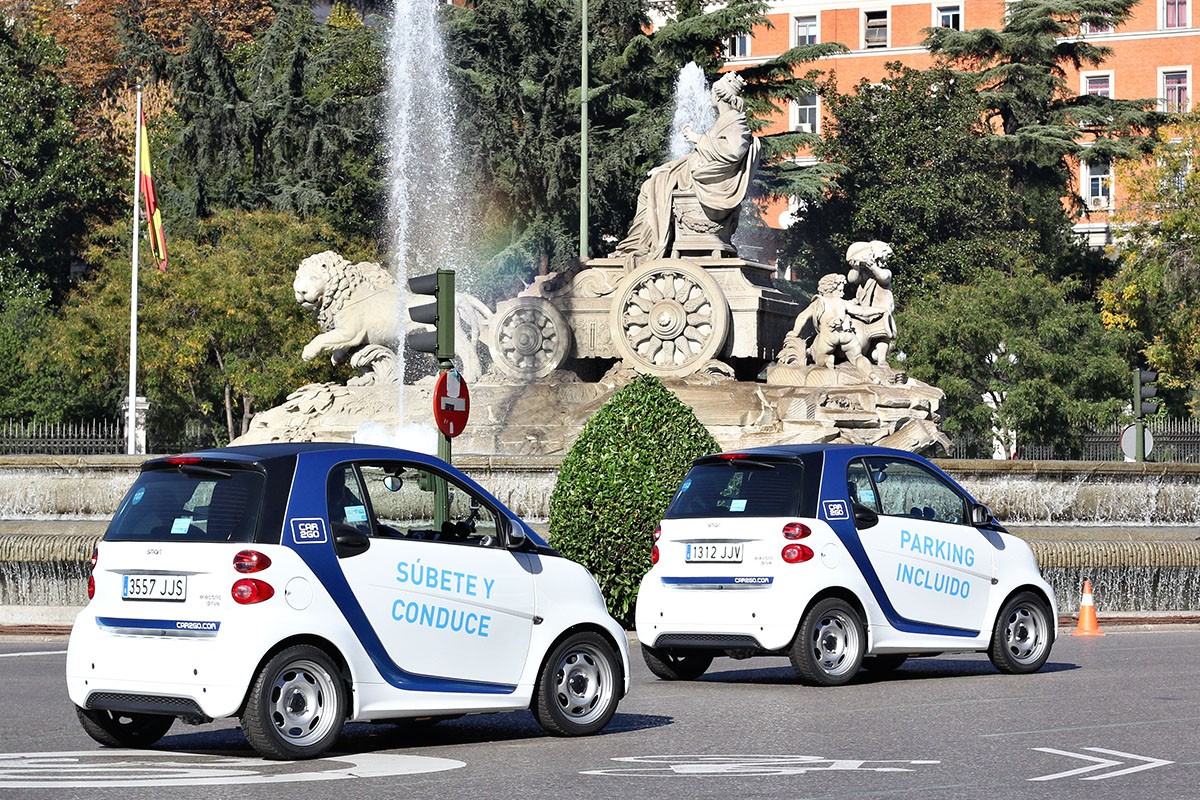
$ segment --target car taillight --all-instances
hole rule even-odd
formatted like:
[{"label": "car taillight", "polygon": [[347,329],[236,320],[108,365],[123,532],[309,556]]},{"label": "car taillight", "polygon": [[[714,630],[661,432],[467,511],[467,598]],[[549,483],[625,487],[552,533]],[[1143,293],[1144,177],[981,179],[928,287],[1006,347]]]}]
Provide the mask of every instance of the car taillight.
[{"label": "car taillight", "polygon": [[657,525],[654,531],[653,535],[653,539],[656,543],[660,539],[662,531],[661,530],[661,525]]},{"label": "car taillight", "polygon": [[652,565],[657,564],[660,557],[658,545],[656,544],[652,546],[651,557]]},{"label": "car taillight", "polygon": [[234,583],[232,589],[232,596],[236,603],[245,605],[258,603],[270,599],[274,594],[274,590],[271,585],[259,579],[243,578]]},{"label": "car taillight", "polygon": [[233,563],[234,569],[240,573],[247,574],[261,571],[266,569],[271,565],[271,561],[268,556],[257,551],[249,550],[242,550],[234,556]]},{"label": "car taillight", "polygon": [[194,465],[198,464],[202,462],[202,458],[195,456],[173,456],[166,459],[167,463],[177,466]]},{"label": "car taillight", "polygon": [[89,571],[87,583],[87,591],[89,600],[94,599],[96,589],[95,586],[94,572],[98,559],[98,549],[94,548],[91,556],[89,560]]},{"label": "car taillight", "polygon": [[811,529],[805,524],[798,522],[790,522],[784,525],[782,532],[785,539],[792,540],[796,540],[808,537],[811,533]]},{"label": "car taillight", "polygon": [[805,545],[792,543],[785,546],[781,552],[782,559],[787,563],[791,564],[804,562],[810,560],[814,554],[813,550]]}]

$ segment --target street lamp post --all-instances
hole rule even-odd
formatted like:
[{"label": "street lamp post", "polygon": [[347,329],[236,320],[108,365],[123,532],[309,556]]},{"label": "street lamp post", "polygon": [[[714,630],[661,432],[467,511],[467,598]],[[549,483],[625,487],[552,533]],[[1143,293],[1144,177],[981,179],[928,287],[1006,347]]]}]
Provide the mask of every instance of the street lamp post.
[{"label": "street lamp post", "polygon": [[581,0],[582,5],[581,64],[581,144],[580,171],[580,210],[579,257],[580,263],[586,262],[588,255],[588,95],[588,0]]}]

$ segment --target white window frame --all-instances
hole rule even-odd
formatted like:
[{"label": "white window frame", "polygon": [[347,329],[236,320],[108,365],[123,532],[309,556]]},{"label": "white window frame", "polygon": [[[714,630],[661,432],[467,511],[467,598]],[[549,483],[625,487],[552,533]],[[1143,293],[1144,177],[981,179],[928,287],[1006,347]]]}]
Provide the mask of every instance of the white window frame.
[{"label": "white window frame", "polygon": [[1180,66],[1176,67],[1159,67],[1158,69],[1159,110],[1164,111],[1170,110],[1167,98],[1166,81],[1168,75],[1185,74],[1185,90],[1187,94],[1187,100],[1179,111],[1186,112],[1194,107],[1193,98],[1193,89],[1192,70],[1191,66]]},{"label": "white window frame", "polygon": [[1105,96],[1109,98],[1115,98],[1115,76],[1113,71],[1091,71],[1080,73],[1080,95],[1096,94],[1088,90],[1090,87],[1089,82],[1093,79],[1106,78],[1108,82],[1108,94],[1099,96]]},{"label": "white window frame", "polygon": [[753,35],[751,33],[732,35],[726,42],[726,54],[728,59],[742,59],[751,57]]},{"label": "white window frame", "polygon": [[811,105],[803,105],[797,101],[791,101],[791,130],[800,130],[800,126],[803,124],[801,118],[801,109],[813,108],[811,128],[804,132],[815,134],[820,134],[821,106],[821,102],[819,94],[814,93],[808,96],[812,96],[815,102]]},{"label": "white window frame", "polygon": [[[964,20],[964,6],[962,2],[952,3],[934,4],[932,7],[932,15],[931,28],[946,27],[951,29],[961,31],[965,29]],[[942,26],[942,17],[944,12],[952,12],[958,15],[958,27]]]},{"label": "white window frame", "polygon": [[[1086,207],[1090,210],[1108,211],[1112,209],[1114,176],[1112,162],[1105,160],[1106,172],[1093,174],[1091,162],[1084,156],[1080,162],[1080,184],[1081,196]],[[1093,180],[1099,180],[1099,192],[1093,192]]]},{"label": "white window frame", "polygon": [[813,44],[820,42],[820,13],[814,13],[812,14],[796,14],[792,16],[792,35],[793,39],[792,46],[797,46],[801,44],[799,34],[799,22],[803,19],[813,19],[812,30],[814,39]]},{"label": "white window frame", "polygon": [[[860,9],[862,23],[861,40],[862,49],[886,49],[891,47],[891,21],[890,8],[872,8],[869,7]],[[868,16],[874,14],[882,14],[884,22],[883,29],[885,34],[883,45],[868,45],[867,37],[868,25]]]},{"label": "white window frame", "polygon": [[1157,6],[1158,18],[1158,28],[1161,30],[1179,30],[1186,29],[1191,27],[1192,8],[1193,0],[1182,0],[1185,5],[1182,24],[1167,27],[1167,8],[1168,0],[1158,0]]}]

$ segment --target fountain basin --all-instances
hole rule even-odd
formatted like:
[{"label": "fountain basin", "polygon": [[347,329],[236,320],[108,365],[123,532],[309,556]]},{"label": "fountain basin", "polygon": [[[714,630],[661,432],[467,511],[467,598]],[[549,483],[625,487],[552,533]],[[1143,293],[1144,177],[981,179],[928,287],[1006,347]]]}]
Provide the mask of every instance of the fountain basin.
[{"label": "fountain basin", "polygon": [[[1011,525],[1011,530],[1031,543],[1046,578],[1056,590],[1061,613],[1076,612],[1083,579],[1091,579],[1099,611],[1198,611],[1200,602],[1200,466],[1182,465],[940,460],[938,464]],[[136,475],[143,458],[119,456],[71,458],[24,456],[0,458],[0,624],[44,606],[64,608],[63,616],[86,602],[87,561],[110,516]],[[454,462],[525,519],[545,521],[561,458],[555,456],[506,456],[457,455]]]}]

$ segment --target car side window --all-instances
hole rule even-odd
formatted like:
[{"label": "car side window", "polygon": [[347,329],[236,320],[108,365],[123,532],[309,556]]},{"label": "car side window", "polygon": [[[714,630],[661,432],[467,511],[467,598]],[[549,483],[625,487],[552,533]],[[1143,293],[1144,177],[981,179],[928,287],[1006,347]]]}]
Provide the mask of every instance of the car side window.
[{"label": "car side window", "polygon": [[879,505],[879,514],[916,518],[955,524],[965,524],[967,517],[965,500],[961,494],[939,476],[916,462],[888,457],[875,457],[866,461]]},{"label": "car side window", "polygon": [[866,464],[861,460],[856,460],[850,463],[847,473],[848,494],[851,502],[879,513],[880,509],[877,497]]},{"label": "car side window", "polygon": [[[423,540],[482,546],[499,546],[501,528],[498,514],[479,497],[460,484],[415,463],[391,462],[358,465],[376,523],[377,536]],[[439,502],[445,492],[446,511],[439,512]]]},{"label": "car side window", "polygon": [[329,478],[328,503],[329,517],[331,526],[346,525],[368,536],[372,535],[370,514],[364,499],[366,495],[361,485],[357,474],[350,464],[333,469]]}]

